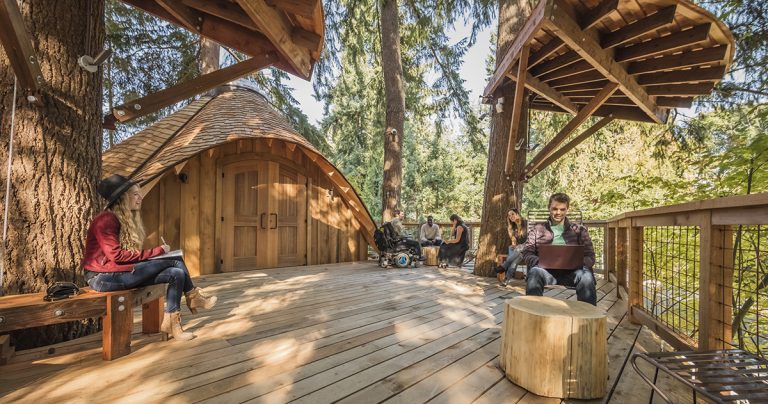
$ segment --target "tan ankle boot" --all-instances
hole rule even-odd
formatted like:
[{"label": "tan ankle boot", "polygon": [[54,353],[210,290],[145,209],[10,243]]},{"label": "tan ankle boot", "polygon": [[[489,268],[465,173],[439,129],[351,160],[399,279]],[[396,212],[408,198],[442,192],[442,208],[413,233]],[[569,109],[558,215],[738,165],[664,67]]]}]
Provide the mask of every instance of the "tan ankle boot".
[{"label": "tan ankle boot", "polygon": [[184,331],[181,325],[181,315],[180,311],[170,313],[165,313],[160,329],[163,334],[163,340],[167,340],[169,335],[173,337],[174,339],[182,341],[187,341],[195,338],[195,335],[189,332]]},{"label": "tan ankle boot", "polygon": [[193,314],[197,313],[197,308],[210,309],[215,306],[217,300],[217,296],[211,296],[209,297],[204,295],[202,289],[195,287],[190,291],[185,294],[187,306]]}]

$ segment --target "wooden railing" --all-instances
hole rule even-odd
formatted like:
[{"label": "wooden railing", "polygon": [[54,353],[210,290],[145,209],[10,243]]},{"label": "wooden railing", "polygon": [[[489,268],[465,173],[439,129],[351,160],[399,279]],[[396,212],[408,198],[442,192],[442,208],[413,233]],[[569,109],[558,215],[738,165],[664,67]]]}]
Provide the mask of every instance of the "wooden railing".
[{"label": "wooden railing", "polygon": [[768,349],[768,232],[768,193],[759,194],[715,199],[623,213],[609,220],[606,241],[606,267],[608,274],[616,279],[620,295],[628,300],[630,319],[634,323],[646,325],[677,349],[725,349],[736,347],[764,355]]}]

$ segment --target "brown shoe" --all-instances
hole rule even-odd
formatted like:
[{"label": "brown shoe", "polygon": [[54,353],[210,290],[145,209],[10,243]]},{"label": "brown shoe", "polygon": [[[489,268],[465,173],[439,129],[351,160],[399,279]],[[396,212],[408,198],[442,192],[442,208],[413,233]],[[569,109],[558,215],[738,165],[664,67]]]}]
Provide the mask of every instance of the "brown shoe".
[{"label": "brown shoe", "polygon": [[163,340],[167,340],[170,336],[177,340],[183,341],[187,341],[195,338],[195,335],[189,332],[184,331],[181,325],[181,315],[180,311],[170,313],[165,313],[160,329],[163,334]]},{"label": "brown shoe", "polygon": [[195,287],[190,291],[185,294],[186,299],[186,303],[188,307],[193,314],[197,313],[197,308],[209,309],[213,308],[217,301],[217,296],[205,296],[201,288]]}]

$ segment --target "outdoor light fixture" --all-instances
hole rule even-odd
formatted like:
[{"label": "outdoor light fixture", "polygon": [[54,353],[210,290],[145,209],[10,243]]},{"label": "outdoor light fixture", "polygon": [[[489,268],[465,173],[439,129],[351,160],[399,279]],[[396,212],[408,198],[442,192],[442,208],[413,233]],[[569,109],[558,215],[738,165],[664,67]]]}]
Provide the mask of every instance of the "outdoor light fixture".
[{"label": "outdoor light fixture", "polygon": [[334,194],[334,192],[333,188],[326,190],[327,196],[327,197],[332,199]]},{"label": "outdoor light fixture", "polygon": [[78,60],[78,64],[85,70],[91,73],[94,73],[98,70],[98,66],[102,65],[111,55],[112,53],[111,49],[103,49],[95,58],[87,55],[81,56]]},{"label": "outdoor light fixture", "polygon": [[497,103],[495,104],[495,108],[497,113],[502,113],[503,111],[503,109],[504,97],[500,97],[497,99]]}]

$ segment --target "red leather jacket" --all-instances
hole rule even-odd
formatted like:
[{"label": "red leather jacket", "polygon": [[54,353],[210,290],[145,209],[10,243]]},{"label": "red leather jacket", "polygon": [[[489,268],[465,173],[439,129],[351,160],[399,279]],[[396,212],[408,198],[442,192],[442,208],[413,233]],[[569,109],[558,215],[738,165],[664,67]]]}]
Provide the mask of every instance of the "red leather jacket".
[{"label": "red leather jacket", "polygon": [[132,271],[134,263],[145,260],[163,254],[165,250],[160,246],[151,249],[139,250],[125,250],[121,249],[119,238],[120,230],[120,224],[116,215],[109,211],[103,211],[95,216],[88,229],[82,267],[88,270],[96,272],[111,272]]}]

